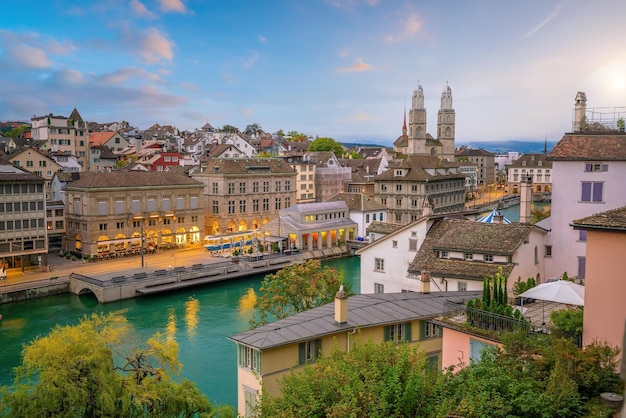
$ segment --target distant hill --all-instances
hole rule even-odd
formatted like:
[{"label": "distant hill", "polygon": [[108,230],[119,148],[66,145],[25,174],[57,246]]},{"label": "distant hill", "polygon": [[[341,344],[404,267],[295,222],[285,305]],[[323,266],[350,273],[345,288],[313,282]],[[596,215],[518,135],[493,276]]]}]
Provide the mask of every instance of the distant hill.
[{"label": "distant hill", "polygon": [[[463,145],[470,146],[476,148],[481,148],[490,152],[499,154],[511,151],[515,152],[519,152],[523,154],[536,153],[544,153],[544,141],[506,140],[508,141],[473,141],[462,143],[457,143],[456,146]],[[378,146],[392,148],[387,145],[380,145],[369,143],[354,143],[342,142],[343,146],[348,148],[353,147],[374,147]],[[547,141],[547,151],[549,152],[556,145],[556,141]]]}]

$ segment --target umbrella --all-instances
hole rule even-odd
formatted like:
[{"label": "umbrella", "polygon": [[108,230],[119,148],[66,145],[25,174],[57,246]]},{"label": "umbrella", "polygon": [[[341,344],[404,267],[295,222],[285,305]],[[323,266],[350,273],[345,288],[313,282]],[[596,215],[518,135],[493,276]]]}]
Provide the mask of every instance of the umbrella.
[{"label": "umbrella", "polygon": [[[494,223],[494,217],[502,214],[496,209],[498,208],[494,208],[491,212],[478,219],[477,222],[488,223]],[[507,217],[502,216],[502,223],[506,224],[510,224],[512,222],[506,218]]]},{"label": "umbrella", "polygon": [[553,282],[545,283],[536,286],[519,295],[520,297],[538,299],[538,300],[551,301],[566,304],[584,306],[584,286],[565,280],[558,280]]},{"label": "umbrella", "polygon": [[[536,286],[526,291],[519,295],[522,299],[522,308],[523,306],[523,298],[531,298],[546,301],[551,301],[571,305],[575,305],[584,306],[584,286],[565,280],[558,280],[553,282],[545,283]],[[544,306],[542,306],[543,316],[543,323],[545,326],[545,311],[543,311]]]}]

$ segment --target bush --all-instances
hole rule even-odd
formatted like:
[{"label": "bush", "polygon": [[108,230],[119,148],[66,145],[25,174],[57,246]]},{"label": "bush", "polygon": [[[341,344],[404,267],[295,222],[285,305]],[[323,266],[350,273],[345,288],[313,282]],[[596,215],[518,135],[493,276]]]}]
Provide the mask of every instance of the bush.
[{"label": "bush", "polygon": [[574,309],[565,309],[551,312],[550,319],[552,324],[551,331],[558,336],[569,338],[574,338],[577,336],[582,335],[583,325],[583,308],[576,308]]}]

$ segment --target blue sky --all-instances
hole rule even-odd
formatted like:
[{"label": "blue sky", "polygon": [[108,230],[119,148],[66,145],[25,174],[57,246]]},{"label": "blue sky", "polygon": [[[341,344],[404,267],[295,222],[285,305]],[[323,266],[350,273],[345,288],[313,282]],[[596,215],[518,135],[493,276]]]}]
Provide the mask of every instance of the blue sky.
[{"label": "blue sky", "polygon": [[87,121],[105,122],[126,120],[143,130],[155,123],[174,125],[181,129],[195,129],[208,122],[217,128],[229,123],[241,129],[254,122],[269,132],[294,130],[314,136],[328,136],[343,142],[358,141],[391,144],[401,133],[405,102],[408,109],[418,80],[424,89],[429,132],[435,135],[441,93],[447,81],[451,88],[457,117],[456,142],[510,139],[557,140],[571,128],[573,104],[577,90],[586,92],[589,107],[626,106],[626,0],[426,1],[376,0],[28,0],[4,2],[0,19],[0,120],[26,120],[49,113],[67,116],[75,105]]}]

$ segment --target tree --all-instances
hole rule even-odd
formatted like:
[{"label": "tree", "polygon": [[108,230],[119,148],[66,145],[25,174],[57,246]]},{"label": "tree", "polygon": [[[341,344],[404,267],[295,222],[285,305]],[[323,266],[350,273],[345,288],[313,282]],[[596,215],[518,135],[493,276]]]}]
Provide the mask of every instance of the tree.
[{"label": "tree", "polygon": [[230,125],[227,124],[226,126],[225,124],[221,130],[222,132],[233,133],[238,133],[240,132],[238,128],[234,126]]},{"label": "tree", "polygon": [[311,142],[308,148],[308,151],[333,151],[337,157],[341,156],[344,152],[343,146],[332,138],[328,138],[320,137]]},{"label": "tree", "polygon": [[623,132],[625,129],[626,125],[625,121],[623,117],[619,117],[616,123],[618,130]]},{"label": "tree", "polygon": [[[258,316],[249,320],[252,328],[283,318],[332,302],[343,281],[343,275],[327,266],[322,267],[320,261],[315,259],[311,259],[306,261],[288,266],[272,274],[266,275],[261,284],[255,307],[258,311]],[[344,290],[350,295],[351,289],[349,285],[344,284]]]},{"label": "tree", "polygon": [[9,416],[110,417],[139,417],[158,416],[191,417],[235,416],[232,407],[215,408],[193,383],[186,379],[176,382],[170,376],[179,373],[182,366],[178,360],[178,344],[171,338],[166,338],[158,334],[148,340],[146,344],[134,349],[126,348],[124,353],[116,353],[122,346],[122,341],[128,341],[129,330],[123,317],[111,315],[107,316],[95,314],[84,318],[75,326],[56,326],[48,336],[38,338],[24,348],[21,366],[17,367],[14,385],[0,389],[0,412]]},{"label": "tree", "polygon": [[244,133],[248,135],[254,135],[258,134],[263,133],[263,131],[259,123],[254,123],[246,126]]},{"label": "tree", "polygon": [[22,137],[24,133],[32,128],[28,125],[19,125],[10,130],[5,132],[2,136],[14,138]]},{"label": "tree", "polygon": [[436,378],[432,370],[426,367],[424,357],[416,348],[404,343],[398,344],[391,342],[377,344],[370,341],[362,343],[352,343],[349,353],[335,346],[330,356],[319,360],[316,364],[286,375],[280,383],[281,395],[273,398],[264,392],[258,405],[260,417],[295,417],[299,416],[316,417],[423,417],[434,416],[432,411],[436,406],[431,402]]}]

